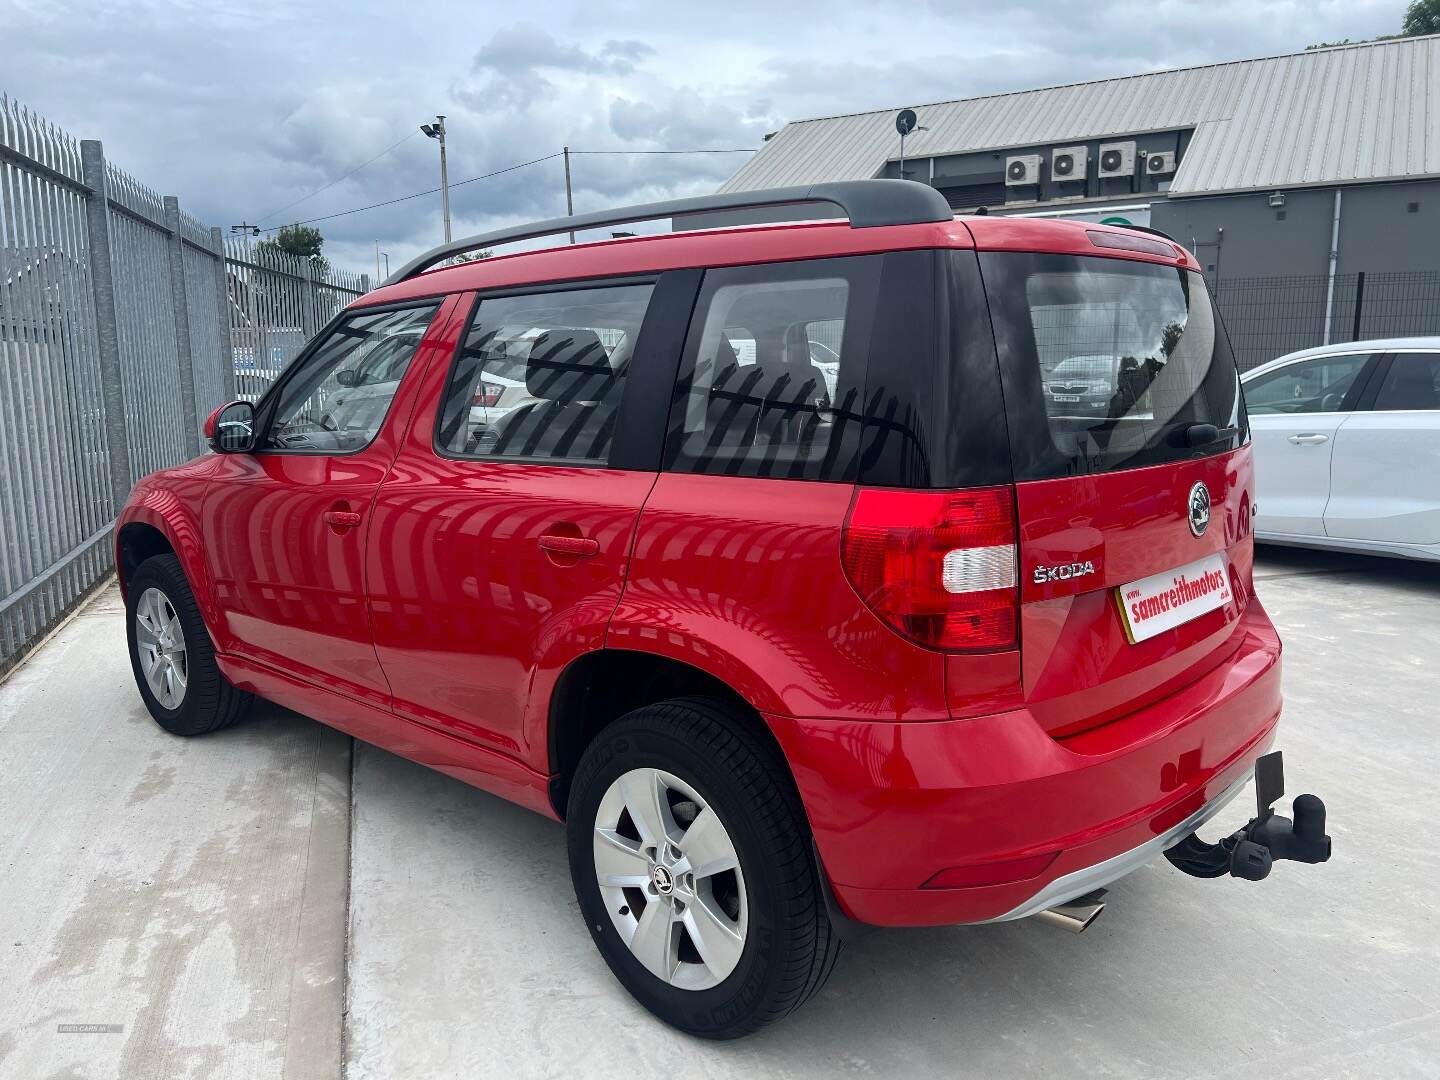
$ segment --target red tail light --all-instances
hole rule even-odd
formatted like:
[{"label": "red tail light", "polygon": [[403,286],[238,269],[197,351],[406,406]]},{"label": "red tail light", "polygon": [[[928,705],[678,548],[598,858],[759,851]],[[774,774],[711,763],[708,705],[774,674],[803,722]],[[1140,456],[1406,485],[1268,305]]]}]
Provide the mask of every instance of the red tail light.
[{"label": "red tail light", "polygon": [[991,651],[1013,648],[1017,644],[1018,602],[1014,492],[1009,486],[948,492],[913,492],[860,488],[852,503],[842,537],[842,558],[847,577],[867,606],[899,632],[925,646],[948,651]]},{"label": "red tail light", "polygon": [[471,402],[474,406],[490,407],[497,407],[504,388],[500,385],[480,382],[477,386]]}]

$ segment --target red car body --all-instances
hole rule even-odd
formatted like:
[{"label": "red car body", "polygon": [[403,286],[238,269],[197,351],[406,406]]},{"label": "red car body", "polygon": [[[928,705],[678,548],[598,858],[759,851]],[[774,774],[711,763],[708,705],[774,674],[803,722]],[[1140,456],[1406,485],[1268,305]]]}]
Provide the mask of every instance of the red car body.
[{"label": "red car body", "polygon": [[[936,648],[898,631],[853,584],[844,559],[847,528],[866,490],[864,484],[454,458],[438,452],[434,435],[448,372],[477,295],[550,283],[895,252],[1032,253],[1196,271],[1194,259],[1169,243],[1130,244],[1131,232],[1047,221],[981,217],[941,223],[855,229],[813,222],[628,239],[493,258],[427,273],[363,296],[355,310],[432,296],[441,302],[374,441],[354,454],[216,454],[149,476],[136,487],[117,529],[121,573],[162,544],[177,553],[197,597],[224,675],[237,686],[554,818],[564,814],[563,779],[572,756],[554,730],[576,698],[571,676],[621,656],[651,658],[725,688],[762,718],[793,773],[835,901],[850,918],[876,925],[950,924],[1012,917],[1054,882],[1160,838],[1235,787],[1270,744],[1280,710],[1280,642],[1251,586],[1252,451],[1242,433],[1230,449],[1137,468],[1034,480],[1018,476],[999,490],[1015,512],[1014,641],[981,652]],[[1231,601],[1165,632],[1132,645],[1115,604],[1119,586],[1218,553],[1230,567]],[[1198,482],[1210,492],[1211,526],[1199,537],[1187,523],[1186,498]],[[1088,566],[1082,576],[1038,582],[1035,566]]]}]

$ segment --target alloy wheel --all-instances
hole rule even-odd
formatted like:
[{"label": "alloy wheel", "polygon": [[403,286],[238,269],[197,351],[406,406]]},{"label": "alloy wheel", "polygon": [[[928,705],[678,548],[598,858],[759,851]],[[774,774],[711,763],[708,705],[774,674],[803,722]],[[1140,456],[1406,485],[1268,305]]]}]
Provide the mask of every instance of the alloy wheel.
[{"label": "alloy wheel", "polygon": [[654,975],[677,989],[702,990],[717,986],[734,971],[744,950],[748,921],[745,885],[736,848],[718,814],[692,787],[670,773],[649,767],[626,771],[609,786],[597,809],[593,840],[594,864],[599,888],[613,924],[633,955]]},{"label": "alloy wheel", "polygon": [[184,700],[188,682],[188,665],[185,638],[178,614],[173,604],[163,591],[152,586],[143,592],[137,602],[135,612],[135,642],[142,672],[151,692],[159,703],[167,710],[177,710]]}]

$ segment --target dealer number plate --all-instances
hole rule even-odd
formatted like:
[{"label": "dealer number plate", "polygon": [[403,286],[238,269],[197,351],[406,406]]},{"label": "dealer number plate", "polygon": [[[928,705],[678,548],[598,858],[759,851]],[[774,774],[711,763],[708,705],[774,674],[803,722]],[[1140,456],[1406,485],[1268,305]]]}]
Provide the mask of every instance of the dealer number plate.
[{"label": "dealer number plate", "polygon": [[1226,605],[1232,600],[1227,561],[1224,553],[1217,553],[1192,563],[1121,586],[1116,591],[1122,621],[1131,644],[1143,641]]}]

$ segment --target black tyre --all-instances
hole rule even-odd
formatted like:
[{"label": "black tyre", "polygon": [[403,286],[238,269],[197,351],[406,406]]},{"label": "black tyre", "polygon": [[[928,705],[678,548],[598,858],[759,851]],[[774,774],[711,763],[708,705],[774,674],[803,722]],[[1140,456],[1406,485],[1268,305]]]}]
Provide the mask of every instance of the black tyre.
[{"label": "black tyre", "polygon": [[146,560],[136,570],[128,584],[126,619],[127,642],[137,687],[153,719],[169,733],[187,736],[203,734],[231,725],[243,716],[254,697],[228,683],[215,663],[214,648],[178,558],[173,555],[159,555]]},{"label": "black tyre", "polygon": [[634,711],[603,730],[585,752],[574,779],[567,812],[569,860],[579,905],[595,942],[616,977],[634,997],[662,1020],[693,1035],[716,1039],[739,1037],[786,1016],[818,991],[834,967],[841,946],[827,915],[812,853],[808,823],[784,763],[721,701],[697,698],[673,700]]}]

